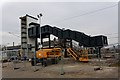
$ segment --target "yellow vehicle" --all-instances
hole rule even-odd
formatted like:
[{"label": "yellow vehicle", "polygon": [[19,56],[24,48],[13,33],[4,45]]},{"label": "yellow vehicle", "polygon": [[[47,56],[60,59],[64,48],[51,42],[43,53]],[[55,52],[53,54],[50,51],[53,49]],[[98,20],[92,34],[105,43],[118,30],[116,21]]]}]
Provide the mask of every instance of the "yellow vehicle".
[{"label": "yellow vehicle", "polygon": [[[36,63],[40,63],[38,62],[42,63],[43,66],[46,66],[50,63],[54,64],[58,63],[58,62],[61,58],[61,48],[45,48],[41,49],[37,51],[36,52]],[[82,53],[81,55],[76,54],[71,48],[67,48],[67,52],[76,60],[84,62],[88,62],[88,52],[87,48],[86,50],[82,50],[81,54]]]},{"label": "yellow vehicle", "polygon": [[36,63],[37,63],[41,62],[43,66],[46,66],[50,63],[54,64],[58,63],[58,62],[61,58],[61,48],[44,48],[42,49],[41,49],[37,51],[36,52]]},{"label": "yellow vehicle", "polygon": [[88,51],[89,50],[86,49],[82,50],[81,55],[82,56],[78,59],[83,62],[88,62]]},{"label": "yellow vehicle", "polygon": [[36,52],[36,58],[57,58],[61,57],[61,48],[53,48],[49,49],[51,48],[47,49],[48,48],[44,49],[41,49]]}]

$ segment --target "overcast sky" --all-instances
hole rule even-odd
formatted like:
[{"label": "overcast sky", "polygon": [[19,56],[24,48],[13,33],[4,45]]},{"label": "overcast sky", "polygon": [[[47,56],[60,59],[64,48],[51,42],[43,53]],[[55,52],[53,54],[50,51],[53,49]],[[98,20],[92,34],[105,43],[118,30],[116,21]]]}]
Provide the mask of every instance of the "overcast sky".
[{"label": "overcast sky", "polygon": [[2,40],[3,44],[4,44],[10,43],[11,46],[12,42],[15,42],[15,44],[20,44],[20,38],[10,34],[7,32],[11,32],[16,35],[20,35],[20,22],[19,17],[27,14],[37,17],[36,15],[40,13],[42,13],[43,14],[42,19],[42,25],[48,24],[52,26],[56,26],[56,27],[68,29],[75,30],[82,32],[86,33],[85,34],[93,36],[98,35],[106,35],[108,38],[109,44],[116,43],[118,42],[118,9],[117,2],[52,2],[30,2],[19,2],[15,3],[5,3],[2,7],[2,34],[0,34],[1,37],[2,35]]}]

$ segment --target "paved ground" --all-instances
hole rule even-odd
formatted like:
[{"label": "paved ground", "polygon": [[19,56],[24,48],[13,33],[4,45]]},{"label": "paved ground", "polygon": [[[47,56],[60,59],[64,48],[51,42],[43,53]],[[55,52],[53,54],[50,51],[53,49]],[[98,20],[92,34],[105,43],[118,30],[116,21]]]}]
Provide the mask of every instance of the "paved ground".
[{"label": "paved ground", "polygon": [[[50,65],[46,66],[48,67],[42,67],[41,64],[39,64],[35,67],[32,67],[30,63],[31,62],[26,62],[25,64],[21,63],[22,62],[16,64],[16,67],[20,67],[19,69],[15,70],[13,69],[13,65],[14,66],[12,62],[6,63],[3,64],[4,69],[3,67],[2,72],[2,77],[7,78],[117,78],[118,76],[118,67],[112,67],[106,66],[102,66],[102,70],[94,71],[94,67],[95,68],[99,66],[95,66],[99,64],[94,64],[90,62],[89,63],[85,63],[77,62],[71,60],[71,61],[66,60],[63,66],[63,69],[65,73],[64,75],[60,75],[62,66],[61,62],[59,62],[58,64]],[[38,71],[34,72],[35,69],[39,69]]]}]

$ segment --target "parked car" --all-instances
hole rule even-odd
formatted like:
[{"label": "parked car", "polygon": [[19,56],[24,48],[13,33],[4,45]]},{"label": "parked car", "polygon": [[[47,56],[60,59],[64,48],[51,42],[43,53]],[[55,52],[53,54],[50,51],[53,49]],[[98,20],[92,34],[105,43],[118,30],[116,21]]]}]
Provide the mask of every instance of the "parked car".
[{"label": "parked car", "polygon": [[11,56],[10,59],[11,61],[16,60],[17,60],[17,56]]}]

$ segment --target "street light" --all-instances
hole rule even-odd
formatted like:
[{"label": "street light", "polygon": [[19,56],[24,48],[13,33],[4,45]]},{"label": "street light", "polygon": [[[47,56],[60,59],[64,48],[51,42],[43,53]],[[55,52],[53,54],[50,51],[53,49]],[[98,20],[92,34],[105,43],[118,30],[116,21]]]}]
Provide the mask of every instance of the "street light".
[{"label": "street light", "polygon": [[[41,23],[41,17],[43,16],[41,12],[39,15],[36,16],[39,18],[39,22],[40,26],[39,24],[40,30],[40,38],[41,40],[41,25],[40,27]],[[41,42],[40,40],[40,48],[42,47]]]},{"label": "street light", "polygon": [[20,36],[15,34],[11,32],[7,32],[10,34],[20,38]]},{"label": "street light", "polygon": [[[39,22],[40,32],[40,40],[41,38],[41,26],[40,28],[42,14],[40,12],[40,14],[36,16],[39,18]],[[36,51],[35,49],[34,56],[34,66],[36,66]],[[41,40],[40,42],[40,49],[41,47]],[[36,70],[37,72],[36,67],[33,67],[35,68],[35,72]]]}]

